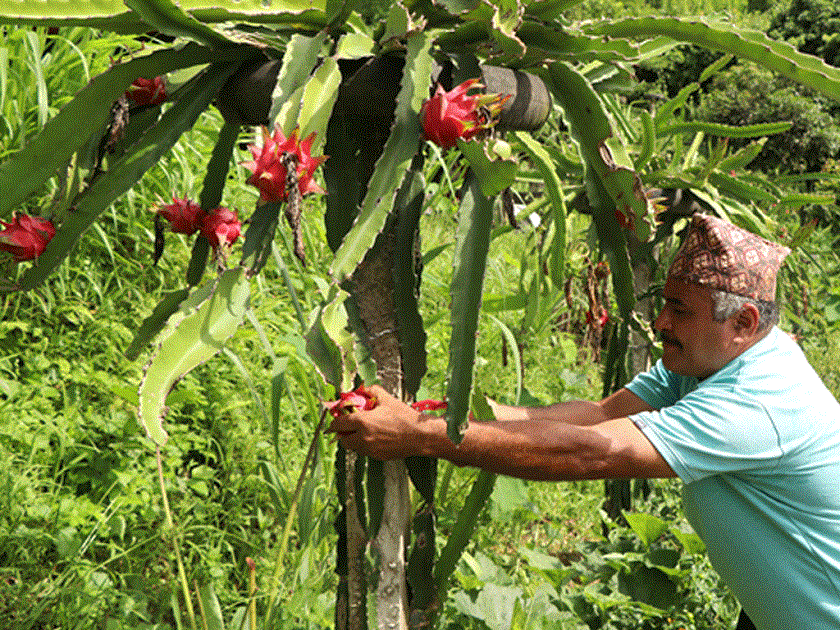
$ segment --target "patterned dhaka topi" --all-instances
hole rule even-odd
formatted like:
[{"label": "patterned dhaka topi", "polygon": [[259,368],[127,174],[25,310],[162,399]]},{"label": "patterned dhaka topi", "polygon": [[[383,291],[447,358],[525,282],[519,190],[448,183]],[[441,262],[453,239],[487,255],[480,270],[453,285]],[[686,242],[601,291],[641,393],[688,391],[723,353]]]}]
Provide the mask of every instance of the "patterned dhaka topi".
[{"label": "patterned dhaka topi", "polygon": [[668,275],[690,283],[703,285],[715,289],[755,299],[770,301],[775,301],[777,273],[784,259],[791,252],[788,248],[757,236],[716,217],[694,213],[685,241],[670,266]]}]

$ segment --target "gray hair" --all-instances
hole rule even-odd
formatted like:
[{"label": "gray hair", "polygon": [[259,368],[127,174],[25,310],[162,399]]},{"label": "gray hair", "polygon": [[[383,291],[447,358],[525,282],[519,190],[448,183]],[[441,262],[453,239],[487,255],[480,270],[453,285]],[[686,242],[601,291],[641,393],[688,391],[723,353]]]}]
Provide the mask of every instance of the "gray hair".
[{"label": "gray hair", "polygon": [[752,304],[757,308],[759,315],[758,330],[761,331],[778,323],[779,319],[779,306],[773,301],[768,301],[746,297],[732,293],[713,289],[711,295],[713,303],[712,310],[713,319],[718,322],[722,322],[739,312],[745,305]]}]

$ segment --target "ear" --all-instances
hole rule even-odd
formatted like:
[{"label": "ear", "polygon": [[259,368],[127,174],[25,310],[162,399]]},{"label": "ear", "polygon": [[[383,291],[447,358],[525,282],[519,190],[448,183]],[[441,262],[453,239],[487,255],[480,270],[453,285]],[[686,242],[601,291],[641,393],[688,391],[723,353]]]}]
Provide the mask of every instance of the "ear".
[{"label": "ear", "polygon": [[757,307],[753,304],[747,302],[734,316],[734,322],[736,337],[740,337],[742,341],[750,341],[758,331],[760,316]]}]

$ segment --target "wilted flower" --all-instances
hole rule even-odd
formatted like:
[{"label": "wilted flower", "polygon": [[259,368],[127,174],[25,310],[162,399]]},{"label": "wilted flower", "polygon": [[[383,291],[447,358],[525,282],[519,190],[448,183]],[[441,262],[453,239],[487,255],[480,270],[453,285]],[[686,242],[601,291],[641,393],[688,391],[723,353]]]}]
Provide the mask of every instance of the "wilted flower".
[{"label": "wilted flower", "polygon": [[358,410],[366,411],[375,408],[377,403],[376,398],[361,385],[354,391],[339,393],[339,400],[324,402],[323,404],[333,417],[354,412]]},{"label": "wilted flower", "polygon": [[300,142],[298,136],[299,131],[297,127],[286,139],[279,126],[273,136],[263,127],[263,143],[262,148],[254,144],[248,146],[254,159],[241,164],[254,173],[248,178],[247,183],[255,186],[260,192],[260,199],[265,202],[285,201],[287,196],[286,188],[287,170],[284,154],[296,164],[295,170],[298,189],[301,195],[308,193],[322,193],[326,192],[312,180],[315,169],[328,158],[324,155],[316,157],[311,156],[311,148],[315,136],[314,132]]},{"label": "wilted flower", "polygon": [[614,213],[617,221],[620,226],[624,229],[630,230],[633,229],[633,218],[631,214],[626,214],[620,209],[616,208]]},{"label": "wilted flower", "polygon": [[180,199],[173,196],[173,203],[157,209],[156,210],[160,215],[169,221],[172,232],[192,235],[200,229],[200,218],[203,213],[198,204],[186,198]]},{"label": "wilted flower", "polygon": [[162,77],[158,76],[152,79],[149,79],[141,77],[136,79],[125,93],[127,98],[132,101],[135,105],[141,106],[158,104],[166,100],[167,95],[165,83]]},{"label": "wilted flower", "polygon": [[448,92],[438,85],[435,94],[422,105],[421,112],[421,120],[425,139],[433,142],[443,148],[449,148],[456,145],[458,139],[469,140],[482,130],[492,126],[495,118],[510,95],[488,94],[467,95],[470,89],[483,87],[476,78],[464,82]]},{"label": "wilted flower", "polygon": [[201,233],[209,242],[211,246],[215,249],[221,246],[230,245],[240,236],[241,230],[241,224],[237,217],[236,213],[224,207],[219,207],[214,210],[207,212],[200,217],[200,229]]},{"label": "wilted flower", "polygon": [[[609,315],[604,309],[597,318],[597,324],[599,328],[603,328],[609,320]],[[595,326],[596,320],[591,311],[587,311],[586,316],[586,321],[587,325],[591,326]]]},{"label": "wilted flower", "polygon": [[8,252],[14,256],[14,260],[18,262],[36,259],[45,249],[50,240],[55,236],[56,230],[51,221],[28,215],[18,215],[13,217],[12,223],[0,222],[4,229],[0,233],[0,250]]}]

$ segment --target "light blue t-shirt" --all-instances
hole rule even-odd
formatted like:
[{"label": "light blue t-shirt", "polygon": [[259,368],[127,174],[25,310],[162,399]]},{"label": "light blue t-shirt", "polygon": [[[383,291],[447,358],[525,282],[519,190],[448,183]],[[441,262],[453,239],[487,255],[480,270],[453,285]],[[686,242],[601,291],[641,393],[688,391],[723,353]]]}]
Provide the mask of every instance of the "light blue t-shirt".
[{"label": "light blue t-shirt", "polygon": [[786,334],[775,327],[764,339],[706,379],[679,376],[665,369],[660,360],[650,371],[639,375],[626,387],[657,411],[639,413],[630,417],[685,483],[683,497],[687,518],[707,546],[709,558],[759,630],[840,630],[840,406],[808,363],[797,344]]}]

